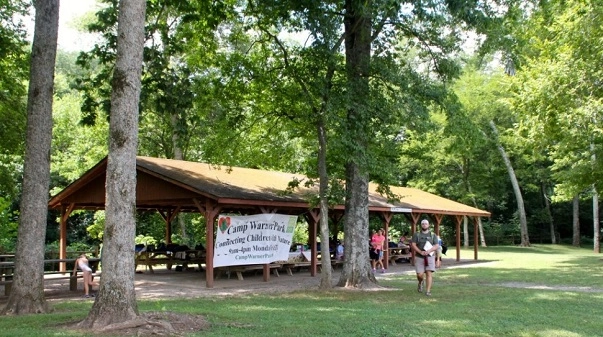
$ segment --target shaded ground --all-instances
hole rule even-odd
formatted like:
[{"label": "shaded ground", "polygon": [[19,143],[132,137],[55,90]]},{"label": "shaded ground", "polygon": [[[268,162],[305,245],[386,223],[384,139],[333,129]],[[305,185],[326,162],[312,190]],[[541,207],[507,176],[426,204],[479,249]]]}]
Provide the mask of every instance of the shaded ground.
[{"label": "shaded ground", "polygon": [[[269,282],[263,282],[262,271],[244,273],[244,281],[239,281],[234,274],[230,279],[224,277],[216,279],[213,288],[206,288],[205,273],[199,270],[178,272],[159,267],[154,267],[154,274],[140,266],[137,270],[144,272],[135,274],[135,287],[138,299],[160,299],[184,297],[188,298],[232,296],[254,293],[279,293],[311,288],[317,288],[320,282],[320,272],[313,278],[307,268],[292,272],[294,276],[289,276],[284,272],[280,272],[280,278],[271,274]],[[81,278],[78,282],[78,292],[69,291],[69,280],[45,280],[45,297],[49,302],[70,300],[89,301],[94,300],[83,298],[83,286]],[[395,266],[391,266],[384,274],[377,273],[377,278],[406,273],[414,274],[414,268],[408,263],[399,263]],[[457,263],[451,259],[445,262],[443,268],[474,263],[476,261],[464,261]],[[4,294],[4,286],[0,286],[0,307],[6,303],[7,298]],[[333,272],[333,281],[337,282],[340,276],[341,266]]]},{"label": "shaded ground", "polygon": [[[263,282],[261,271],[256,274],[246,273],[242,282],[234,276],[230,279],[224,278],[216,279],[213,288],[206,288],[204,271],[193,270],[180,272],[155,267],[155,273],[146,272],[135,274],[135,286],[138,300],[180,298],[219,297],[266,293],[275,294],[307,289],[317,289],[320,282],[320,274],[312,278],[307,269],[295,272],[292,277],[281,271],[280,277],[271,276],[269,282]],[[109,326],[102,330],[92,333],[103,336],[180,336],[197,331],[211,328],[204,316],[169,312],[143,312],[138,319],[114,326]],[[94,299],[82,298],[83,286],[80,279],[78,292],[69,291],[68,280],[45,281],[45,294],[48,302],[69,301],[90,301]],[[554,291],[570,291],[602,293],[603,288],[556,286],[552,286],[514,282],[491,284],[491,286],[533,289],[544,289]],[[416,286],[413,267],[406,263],[399,263],[395,266],[391,266],[385,274],[377,273],[377,279],[383,279],[399,275],[409,275],[403,280],[402,287],[407,284],[413,288]],[[457,262],[452,259],[444,259],[443,268],[467,268],[492,262],[467,260]],[[3,286],[0,286],[0,308],[6,304],[7,298],[4,294]],[[336,269],[333,275],[334,284],[339,280],[341,269]],[[91,331],[79,331],[83,335],[91,335]],[[79,330],[74,326],[64,326],[68,329]]]},{"label": "shaded ground", "polygon": [[[307,269],[296,272],[291,276],[282,271],[279,278],[271,274],[269,282],[264,282],[261,271],[245,273],[243,281],[239,281],[234,274],[231,278],[220,278],[215,280],[213,289],[207,288],[204,271],[194,270],[179,272],[162,268],[154,268],[155,272],[144,271],[140,266],[138,270],[144,272],[135,274],[135,287],[138,300],[154,299],[214,297],[235,296],[249,294],[267,293],[274,294],[306,289],[317,289],[320,283],[320,273],[313,278]],[[95,331],[96,335],[119,336],[142,336],[146,335],[161,336],[178,336],[201,330],[208,329],[209,325],[203,316],[166,312],[145,312],[140,315],[139,319],[114,326],[109,326],[101,331]],[[67,301],[93,301],[93,298],[83,298],[83,285],[80,279],[77,292],[69,291],[69,280],[46,280],[45,285],[45,297],[48,302]],[[409,274],[409,281],[414,280],[414,268],[408,263],[399,263],[391,267],[384,273],[377,273],[377,279],[390,277],[401,274]],[[471,260],[458,262],[451,259],[444,260],[443,268],[466,267],[483,263]],[[6,304],[7,298],[4,294],[3,286],[0,286],[0,308]],[[341,271],[341,266],[333,272],[333,283],[338,282]],[[79,330],[75,326],[65,328]],[[84,334],[90,334],[90,331],[80,331]]]}]

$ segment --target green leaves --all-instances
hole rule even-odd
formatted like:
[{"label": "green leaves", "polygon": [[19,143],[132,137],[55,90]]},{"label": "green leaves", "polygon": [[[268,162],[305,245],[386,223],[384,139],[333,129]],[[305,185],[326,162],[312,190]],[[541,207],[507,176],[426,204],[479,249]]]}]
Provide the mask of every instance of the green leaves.
[{"label": "green leaves", "polygon": [[601,189],[599,173],[601,169],[598,158],[602,154],[601,141],[601,101],[603,94],[600,83],[603,52],[600,42],[603,32],[600,23],[603,12],[603,6],[596,2],[588,2],[577,1],[563,2],[551,1],[534,15],[526,35],[533,36],[533,47],[525,50],[527,57],[524,70],[517,75],[515,90],[517,94],[514,105],[523,115],[523,126],[536,130],[534,139],[542,144],[548,144],[547,148],[554,163],[553,168],[557,182],[562,183],[556,191],[559,197],[566,200],[594,184]]}]

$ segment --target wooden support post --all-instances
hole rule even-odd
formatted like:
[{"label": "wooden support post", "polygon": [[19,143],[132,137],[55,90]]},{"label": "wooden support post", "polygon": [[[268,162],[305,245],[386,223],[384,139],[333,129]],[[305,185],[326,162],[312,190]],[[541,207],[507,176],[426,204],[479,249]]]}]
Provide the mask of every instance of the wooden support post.
[{"label": "wooden support post", "polygon": [[461,237],[461,228],[460,226],[463,219],[463,215],[457,215],[455,216],[456,224],[455,243],[456,249],[456,262],[460,261],[460,257]]},{"label": "wooden support post", "polygon": [[478,260],[478,244],[479,240],[478,221],[478,216],[474,216],[474,260]]},{"label": "wooden support post", "polygon": [[[66,242],[67,236],[67,225],[66,223],[69,216],[74,209],[76,204],[71,203],[66,207],[62,207],[61,212],[60,223],[59,236],[59,259],[67,259],[67,240]],[[62,261],[59,265],[59,271],[66,272],[66,263]]]},{"label": "wooden support post", "polygon": [[392,217],[392,213],[390,212],[382,212],[381,214],[383,218],[384,222],[385,232],[385,240],[384,244],[385,246],[383,252],[383,267],[384,269],[388,269],[389,265],[389,239],[390,241],[389,234],[389,225],[391,221]]},{"label": "wooden support post", "polygon": [[200,201],[193,197],[193,201],[202,214],[203,212],[206,222],[206,288],[213,288],[214,284],[214,270],[213,266],[214,248],[214,223],[221,210],[221,207],[211,199],[206,200],[205,204],[203,206]]},{"label": "wooden support post", "polygon": [[270,265],[268,264],[264,264],[263,267],[263,280],[264,282],[268,282],[270,278]]}]

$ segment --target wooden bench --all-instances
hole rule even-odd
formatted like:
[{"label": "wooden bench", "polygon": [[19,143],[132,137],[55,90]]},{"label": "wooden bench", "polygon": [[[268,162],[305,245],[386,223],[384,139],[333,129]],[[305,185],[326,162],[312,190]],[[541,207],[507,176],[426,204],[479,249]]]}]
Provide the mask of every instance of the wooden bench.
[{"label": "wooden bench", "polygon": [[[67,271],[44,271],[44,281],[53,280],[62,280],[69,279],[70,290],[75,291],[77,290],[77,279],[83,277],[79,270],[77,271],[76,276],[72,276],[72,270]],[[4,285],[5,289],[5,295],[8,296],[12,288],[14,268],[14,262],[0,262],[0,266],[2,269],[2,278],[0,281],[0,285]],[[43,264],[54,266],[52,265],[63,263],[75,263],[76,259],[45,259]],[[93,270],[96,270],[96,268],[101,259],[95,258],[89,258],[89,263]],[[60,274],[61,276],[50,277],[56,275]],[[100,274],[98,272],[95,276]]]},{"label": "wooden bench", "polygon": [[11,277],[14,272],[14,262],[7,262],[3,261],[1,262],[0,263],[0,281],[5,281],[6,277]]},{"label": "wooden bench", "polygon": [[332,268],[334,269],[338,266],[341,265],[342,267],[344,262],[343,260],[339,260],[333,259],[331,261]]},{"label": "wooden bench", "polygon": [[[301,268],[310,267],[312,262],[308,261],[303,261],[301,262],[290,263],[284,264],[281,266],[284,268],[288,275],[292,276],[293,274],[292,270],[296,268],[298,272]],[[317,266],[318,272],[321,272],[321,261],[317,261]]]},{"label": "wooden bench", "polygon": [[[74,277],[71,272],[67,273],[68,272],[44,272],[44,281],[64,280],[69,279],[69,291],[77,291],[78,289],[77,285],[78,279],[83,278],[83,273],[78,272]],[[12,289],[13,278],[12,280],[13,275],[7,275],[5,280],[0,281],[0,285],[4,285],[4,292],[5,296],[9,296]],[[101,273],[93,274],[93,277],[100,277]],[[57,275],[58,274],[63,275],[61,276],[45,277],[48,276]]]},{"label": "wooden bench", "polygon": [[[140,265],[144,265],[154,274],[153,266],[160,265],[166,265],[169,271],[173,265],[181,265],[185,268],[187,268],[189,264],[198,264],[200,271],[202,268],[202,264],[205,263],[205,252],[196,250],[188,250],[190,251],[172,253],[162,252],[145,252],[137,253],[135,259],[135,269]],[[184,258],[180,257],[181,254]]]},{"label": "wooden bench", "polygon": [[[244,280],[243,275],[244,272],[251,271],[263,270],[265,265],[241,265],[239,266],[235,266],[219,267],[215,268],[215,278],[219,278],[221,275],[226,274],[230,279],[230,273],[236,273],[238,280],[242,281]],[[276,277],[280,277],[279,272],[278,274],[278,269],[283,266],[280,264],[268,264],[268,267],[273,273]]]},{"label": "wooden bench", "polygon": [[390,264],[395,265],[396,265],[396,260],[401,259],[409,259],[410,261],[411,255],[410,253],[406,254],[400,254],[390,255],[389,258]]}]

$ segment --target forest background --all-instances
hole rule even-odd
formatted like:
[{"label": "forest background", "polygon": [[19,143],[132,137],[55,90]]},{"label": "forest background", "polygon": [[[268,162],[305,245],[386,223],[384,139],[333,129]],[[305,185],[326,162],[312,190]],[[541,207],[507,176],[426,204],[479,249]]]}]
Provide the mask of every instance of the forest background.
[{"label": "forest background", "polygon": [[[603,5],[589,1],[539,1],[538,5],[527,2],[506,27],[502,20],[496,49],[475,29],[453,34],[466,45],[462,53],[433,48],[428,56],[413,41],[401,39],[395,48],[377,49],[370,89],[380,93],[371,106],[377,113],[373,122],[381,126],[369,148],[378,155],[369,164],[372,180],[387,185],[412,186],[489,211],[493,217],[483,220],[484,244],[521,244],[522,220],[532,242],[598,246],[600,236],[597,190],[601,190],[601,98],[600,77],[602,54],[600,21]],[[329,94],[328,167],[332,181],[344,178],[345,138],[339,134],[345,93],[326,90],[324,79],[337,83],[337,69],[343,68],[343,58],[327,56],[321,45],[331,38],[299,28],[299,18],[251,7],[241,10],[234,1],[214,2],[192,1],[186,4],[168,0],[148,2],[145,53],[139,129],[139,154],[219,164],[300,173],[316,178],[318,146],[313,125],[307,122],[318,99]],[[114,58],[116,13],[112,1],[101,1],[89,12],[70,23],[91,33],[81,42],[86,51],[59,50],[56,67],[51,164],[51,194],[56,194],[107,155],[108,115],[111,71]],[[0,147],[0,251],[12,253],[16,241],[24,155],[29,41],[22,20],[28,14],[27,2],[0,0],[2,25],[0,49],[0,120],[3,135]],[[102,243],[103,213],[78,212],[70,216],[67,240],[75,251]],[[203,221],[193,214],[180,217],[173,241],[193,246],[204,241]],[[138,241],[152,244],[164,239],[163,221],[155,214],[139,213],[137,223]],[[59,213],[49,212],[46,242],[49,250],[57,250]],[[391,225],[393,238],[409,229],[409,224],[398,218]],[[442,229],[444,240],[452,241],[452,221],[445,218]],[[304,230],[296,234],[298,241],[306,241]],[[375,218],[370,225],[376,228],[381,222]],[[309,22],[317,27],[327,22]]]}]

